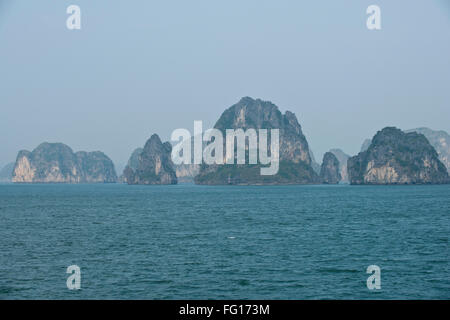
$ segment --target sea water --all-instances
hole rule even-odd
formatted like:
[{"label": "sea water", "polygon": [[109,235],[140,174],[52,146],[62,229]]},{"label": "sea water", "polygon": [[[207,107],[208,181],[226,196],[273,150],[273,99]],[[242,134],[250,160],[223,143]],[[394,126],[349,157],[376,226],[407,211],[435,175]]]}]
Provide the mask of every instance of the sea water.
[{"label": "sea water", "polygon": [[[351,186],[347,185],[287,186],[206,186],[186,185],[164,186],[92,185],[20,185],[0,184],[0,299],[450,299],[449,237],[450,231],[450,185],[431,186]],[[81,271],[81,290],[68,290],[66,267],[77,264]],[[366,283],[369,276],[366,272],[369,265],[380,266],[381,290],[369,290]]]}]

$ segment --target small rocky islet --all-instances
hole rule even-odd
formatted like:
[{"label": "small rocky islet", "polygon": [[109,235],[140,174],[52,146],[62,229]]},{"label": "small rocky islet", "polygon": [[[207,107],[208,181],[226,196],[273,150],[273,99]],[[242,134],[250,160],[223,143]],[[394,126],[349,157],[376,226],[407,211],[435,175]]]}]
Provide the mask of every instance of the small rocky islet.
[{"label": "small rocky islet", "polygon": [[147,141],[144,147],[135,149],[131,155],[122,175],[118,179],[113,163],[110,158],[100,151],[90,152],[81,151],[74,153],[70,147],[61,143],[43,143],[32,151],[23,150],[18,153],[15,163],[10,163],[0,171],[0,182],[31,183],[114,183],[118,182],[141,185],[169,185],[181,182],[193,182],[206,185],[229,185],[327,184],[349,183],[354,185],[369,184],[437,184],[450,183],[449,173],[450,167],[450,136],[444,131],[436,131],[426,128],[421,128],[403,131],[394,127],[387,127],[377,132],[372,139],[366,139],[358,155],[351,157],[339,149],[332,149],[324,155],[321,165],[317,163],[295,114],[287,110],[283,115],[276,105],[269,101],[244,97],[240,101],[224,111],[214,126],[223,133],[228,129],[279,129],[280,134],[279,155],[279,170],[275,175],[263,176],[260,173],[261,164],[247,165],[201,165],[187,164],[175,165],[171,158],[172,146],[169,141],[163,143],[157,134],[153,134]]},{"label": "small rocky islet", "polygon": [[142,149],[136,149],[132,154],[124,171],[124,181],[129,184],[146,185],[164,185],[177,184],[177,178],[175,169],[171,157],[172,145],[168,142],[163,143],[157,134],[153,134]]},{"label": "small rocky islet", "polygon": [[324,153],[324,155],[321,167],[320,174],[320,178],[322,183],[327,184],[338,184],[342,179],[339,161],[335,155],[331,152]]}]

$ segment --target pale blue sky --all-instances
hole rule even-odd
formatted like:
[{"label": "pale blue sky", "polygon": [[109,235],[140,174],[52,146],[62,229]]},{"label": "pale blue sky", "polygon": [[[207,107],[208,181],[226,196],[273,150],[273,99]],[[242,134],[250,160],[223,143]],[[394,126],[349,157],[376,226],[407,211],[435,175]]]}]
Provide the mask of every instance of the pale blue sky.
[{"label": "pale blue sky", "polygon": [[[166,141],[175,128],[193,129],[193,120],[203,120],[205,127],[211,127],[223,111],[245,95],[272,101],[284,111],[291,110],[297,115],[310,145],[319,161],[323,153],[332,148],[341,148],[349,154],[357,154],[363,140],[385,126],[393,125],[406,129],[422,126],[450,131],[450,7],[447,0],[370,0],[289,1],[279,0],[176,1],[50,0],[0,0],[0,166],[14,160],[19,149],[32,149],[42,142],[64,142],[76,150],[102,150],[117,163],[125,163],[133,149],[143,145],[153,132]],[[82,12],[82,31],[66,30],[66,7],[71,4],[80,5]],[[371,3],[381,6],[382,31],[369,31],[366,27],[366,9]]]}]

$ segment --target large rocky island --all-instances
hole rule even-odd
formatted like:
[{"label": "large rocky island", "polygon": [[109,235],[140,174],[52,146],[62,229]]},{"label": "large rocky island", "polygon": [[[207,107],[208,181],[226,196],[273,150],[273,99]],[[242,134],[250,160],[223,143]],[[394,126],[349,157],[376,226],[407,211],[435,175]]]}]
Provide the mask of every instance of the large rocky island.
[{"label": "large rocky island", "polygon": [[279,129],[279,172],[274,175],[260,175],[260,168],[265,167],[260,164],[219,165],[202,165],[199,173],[195,178],[196,184],[219,185],[227,184],[246,185],[275,184],[311,184],[320,183],[320,178],[311,166],[312,162],[307,140],[304,135],[295,115],[291,112],[281,113],[277,106],[270,102],[245,97],[222,113],[214,128],[220,130],[225,137],[227,129],[268,129]]},{"label": "large rocky island", "polygon": [[74,153],[71,148],[64,144],[60,143],[43,143],[31,152],[24,150],[20,151],[17,157],[12,174],[12,182],[19,183],[114,183],[118,181],[113,162],[103,153],[99,151],[93,152],[86,152],[82,151]]},{"label": "large rocky island", "polygon": [[449,176],[446,168],[439,159],[436,151],[424,135],[414,132],[406,133],[394,127],[386,127],[375,135],[366,151],[361,152],[348,160],[348,173],[351,184],[438,184],[449,183]]},{"label": "large rocky island", "polygon": [[[432,146],[433,146],[437,153],[440,161],[445,165],[449,174],[450,174],[450,135],[446,131],[440,130],[439,131],[430,129],[425,127],[420,128],[405,130],[406,133],[415,132],[419,133],[424,135]],[[366,151],[369,147],[372,141],[371,139],[366,139],[361,147],[361,152]]]},{"label": "large rocky island", "polygon": [[172,145],[168,142],[162,143],[158,135],[154,133],[146,143],[143,149],[136,149],[132,154],[124,171],[123,175],[126,183],[130,184],[149,185],[177,184],[176,172],[171,157]]}]

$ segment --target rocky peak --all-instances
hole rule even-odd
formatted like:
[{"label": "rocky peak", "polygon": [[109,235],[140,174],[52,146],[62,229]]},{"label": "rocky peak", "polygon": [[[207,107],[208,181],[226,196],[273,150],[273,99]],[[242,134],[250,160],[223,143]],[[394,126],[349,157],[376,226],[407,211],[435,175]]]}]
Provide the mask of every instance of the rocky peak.
[{"label": "rocky peak", "polygon": [[158,135],[154,134],[147,141],[141,152],[133,152],[132,156],[129,161],[129,165],[125,168],[124,173],[125,181],[129,184],[142,184],[146,185],[155,184],[177,184],[177,179],[173,163],[171,159],[171,153],[172,147],[169,142],[162,143]]},{"label": "rocky peak", "polygon": [[303,133],[300,125],[294,113],[288,111],[283,115],[275,104],[269,101],[264,101],[260,99],[253,99],[249,97],[244,97],[236,104],[224,111],[214,127],[220,130],[225,134],[225,129],[241,129],[246,130],[250,128],[257,129],[280,129],[280,161],[291,161],[297,163],[301,161],[311,166],[311,158],[307,141]]},{"label": "rocky peak", "polygon": [[147,141],[145,145],[144,146],[143,151],[154,150],[163,148],[163,144],[160,138],[157,134],[153,134]]},{"label": "rocky peak", "polygon": [[242,128],[240,129],[257,128],[264,128],[268,129],[273,128],[281,128],[281,113],[275,105],[270,102],[263,101],[259,99],[255,100],[249,97],[244,97],[236,104],[224,111],[214,127],[221,130]]},{"label": "rocky peak", "polygon": [[322,183],[329,184],[338,184],[341,179],[340,169],[339,166],[339,162],[337,158],[333,153],[329,152],[328,152],[324,154],[323,160],[320,172],[320,178],[322,182]]}]

